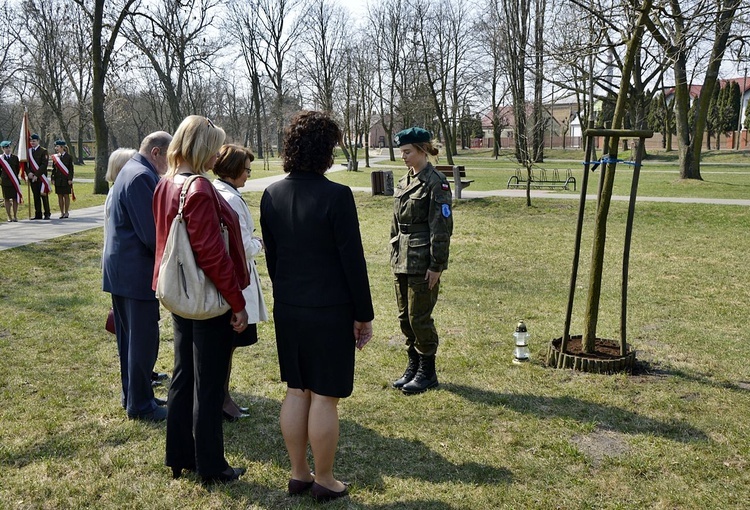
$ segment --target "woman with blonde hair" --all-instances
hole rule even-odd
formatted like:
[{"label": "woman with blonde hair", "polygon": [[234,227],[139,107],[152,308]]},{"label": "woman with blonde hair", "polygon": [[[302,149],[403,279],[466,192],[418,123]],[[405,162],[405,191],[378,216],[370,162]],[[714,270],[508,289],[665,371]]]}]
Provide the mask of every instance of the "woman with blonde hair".
[{"label": "woman with blonde hair", "polygon": [[[224,457],[222,421],[222,403],[234,332],[241,333],[247,326],[247,314],[242,289],[249,285],[249,280],[238,216],[206,178],[197,178],[187,188],[182,213],[196,262],[232,308],[223,315],[203,320],[188,319],[173,313],[175,362],[168,400],[166,447],[166,465],[172,468],[173,478],[181,477],[182,470],[195,471],[205,483],[234,481],[245,472],[245,468],[232,468]],[[171,224],[178,211],[183,184],[192,175],[202,175],[213,166],[226,134],[207,117],[189,115],[179,126],[167,151],[168,170],[157,186],[154,195],[153,208],[156,225],[156,253],[153,281],[154,290],[159,276],[159,269]],[[222,224],[228,229],[228,247],[224,242],[220,229]]]}]

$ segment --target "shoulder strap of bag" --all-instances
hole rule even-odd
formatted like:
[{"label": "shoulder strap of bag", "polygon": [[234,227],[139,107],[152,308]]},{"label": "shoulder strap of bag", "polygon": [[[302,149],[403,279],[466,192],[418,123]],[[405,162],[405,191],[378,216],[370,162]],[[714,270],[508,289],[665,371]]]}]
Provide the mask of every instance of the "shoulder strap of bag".
[{"label": "shoulder strap of bag", "polygon": [[[177,215],[181,217],[187,193],[189,189],[190,184],[196,180],[200,178],[206,178],[201,175],[195,174],[188,177],[183,183],[180,196],[179,206]],[[224,224],[219,207],[218,198],[212,184],[211,188],[213,192],[214,196],[214,204],[221,224]]]}]

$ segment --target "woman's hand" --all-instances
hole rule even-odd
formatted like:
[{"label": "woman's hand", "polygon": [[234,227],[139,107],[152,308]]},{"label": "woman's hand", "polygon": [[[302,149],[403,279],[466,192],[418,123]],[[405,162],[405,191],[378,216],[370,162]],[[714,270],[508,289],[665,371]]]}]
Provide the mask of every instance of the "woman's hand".
[{"label": "woman's hand", "polygon": [[372,325],[372,321],[362,322],[354,320],[354,334],[356,342],[356,347],[360,350],[371,340],[373,331]]},{"label": "woman's hand", "polygon": [[230,322],[235,332],[240,333],[246,329],[248,324],[248,316],[246,310],[243,309],[242,311],[237,313],[233,313],[232,318]]},{"label": "woman's hand", "polygon": [[425,279],[428,283],[428,290],[432,290],[435,285],[439,282],[442,271],[435,272],[428,269],[426,273]]}]

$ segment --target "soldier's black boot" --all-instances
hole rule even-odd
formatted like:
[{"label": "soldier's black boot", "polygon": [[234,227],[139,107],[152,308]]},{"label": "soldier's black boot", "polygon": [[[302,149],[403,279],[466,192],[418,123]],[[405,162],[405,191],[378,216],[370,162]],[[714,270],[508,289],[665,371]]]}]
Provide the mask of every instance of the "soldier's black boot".
[{"label": "soldier's black boot", "polygon": [[428,356],[424,355],[419,355],[419,367],[416,374],[413,379],[401,388],[403,392],[408,395],[418,394],[438,386],[438,381],[435,369],[435,355]]},{"label": "soldier's black boot", "polygon": [[396,389],[400,389],[414,378],[418,370],[419,364],[419,355],[413,345],[407,349],[408,359],[408,363],[404,373],[401,378],[392,383],[392,387]]}]

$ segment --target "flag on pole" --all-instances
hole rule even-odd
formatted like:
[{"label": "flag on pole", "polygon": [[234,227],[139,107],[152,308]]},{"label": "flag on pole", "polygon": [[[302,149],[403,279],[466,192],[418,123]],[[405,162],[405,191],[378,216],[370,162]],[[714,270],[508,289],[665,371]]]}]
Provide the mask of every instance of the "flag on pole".
[{"label": "flag on pole", "polygon": [[28,152],[30,145],[30,132],[29,128],[28,115],[27,111],[24,112],[19,138],[17,153],[20,163],[20,175],[21,179],[26,180],[26,175],[25,168],[29,159]]}]

